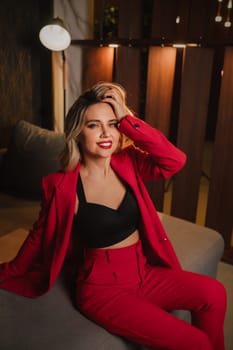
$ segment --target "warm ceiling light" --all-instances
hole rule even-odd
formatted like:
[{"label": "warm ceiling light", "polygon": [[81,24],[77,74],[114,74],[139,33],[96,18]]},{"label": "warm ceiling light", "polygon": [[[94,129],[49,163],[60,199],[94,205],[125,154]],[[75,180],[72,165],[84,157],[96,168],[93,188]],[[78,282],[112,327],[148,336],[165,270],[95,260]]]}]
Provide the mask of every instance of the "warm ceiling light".
[{"label": "warm ceiling light", "polygon": [[187,46],[192,47],[197,47],[200,45],[197,43],[188,43]]},{"label": "warm ceiling light", "polygon": [[70,34],[64,24],[63,20],[58,17],[57,17],[53,19],[50,22],[42,28],[39,33],[39,37],[42,44],[47,48],[51,50],[58,51],[62,51],[69,47],[69,46],[71,42],[71,38]]},{"label": "warm ceiling light", "polygon": [[112,43],[107,46],[113,48],[118,48],[119,46],[119,44]]},{"label": "warm ceiling light", "polygon": [[172,46],[175,48],[185,48],[186,46],[186,44],[173,44]]}]

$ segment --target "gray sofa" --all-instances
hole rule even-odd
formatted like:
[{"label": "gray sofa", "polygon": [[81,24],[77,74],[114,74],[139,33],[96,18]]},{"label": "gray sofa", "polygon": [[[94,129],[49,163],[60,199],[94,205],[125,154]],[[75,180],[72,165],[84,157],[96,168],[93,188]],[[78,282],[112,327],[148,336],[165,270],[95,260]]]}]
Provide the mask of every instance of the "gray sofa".
[{"label": "gray sofa", "polygon": [[[111,334],[87,319],[75,309],[68,287],[61,275],[52,289],[46,294],[36,299],[31,299],[12,294],[0,289],[0,349],[5,350],[49,350],[53,348],[57,350],[142,350],[142,346],[130,343],[120,337]],[[20,121],[14,130],[11,143],[1,159],[0,172],[1,191],[6,193],[4,198],[13,199],[15,195],[19,204],[22,195],[22,202],[35,203],[35,212],[38,208],[40,192],[39,178],[35,178],[34,171],[40,172],[39,177],[57,169],[56,154],[52,154],[55,142],[57,146],[57,152],[63,146],[62,136],[45,131],[26,122]],[[184,269],[215,277],[219,260],[223,254],[224,242],[221,235],[215,231],[165,214],[159,213],[162,222],[172,242]],[[181,310],[173,310],[174,314],[180,318],[190,321],[189,312]],[[17,174],[27,174],[27,179],[30,183],[29,189],[25,182],[18,179],[14,182],[17,168]],[[15,222],[15,227],[23,227],[21,218],[17,218],[17,207],[11,220]],[[50,157],[49,165],[42,162]],[[15,168],[15,157],[17,155],[17,167]],[[30,165],[35,161],[34,170]],[[0,219],[0,223],[4,224],[4,220]],[[44,156],[38,157],[38,152]],[[32,141],[35,145],[31,148]]]}]

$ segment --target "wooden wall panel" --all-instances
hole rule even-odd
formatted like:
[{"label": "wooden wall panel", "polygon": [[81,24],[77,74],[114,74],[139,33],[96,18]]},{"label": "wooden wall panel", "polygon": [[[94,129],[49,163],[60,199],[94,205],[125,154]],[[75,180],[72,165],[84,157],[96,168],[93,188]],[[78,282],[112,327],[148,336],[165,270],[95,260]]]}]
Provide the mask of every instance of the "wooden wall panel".
[{"label": "wooden wall panel", "polygon": [[126,89],[127,95],[127,102],[130,107],[135,112],[138,116],[140,112],[140,104],[141,82],[141,76],[140,72],[141,70],[140,66],[141,62],[140,49],[135,48],[123,47],[119,47],[117,50],[114,80],[122,85]]},{"label": "wooden wall panel", "polygon": [[176,59],[176,49],[169,47],[152,47],[149,49],[148,66],[147,88],[146,105],[146,115],[145,119],[153,126],[157,128],[163,132],[167,136],[169,136],[169,132],[170,118],[174,79]]},{"label": "wooden wall panel", "polygon": [[99,47],[95,48],[83,48],[83,69],[82,86],[83,90],[88,89],[94,84],[100,81],[106,81],[111,82],[112,80],[113,69],[114,49],[107,47]]},{"label": "wooden wall panel", "polygon": [[186,219],[195,222],[201,172],[202,158],[204,144],[206,123],[208,111],[209,93],[210,89],[213,55],[213,49],[195,48],[187,48],[184,57],[181,87],[181,94],[177,142],[177,146],[187,154],[187,161],[186,165],[174,178],[172,205],[171,211],[172,215]]},{"label": "wooden wall panel", "polygon": [[[152,47],[149,49],[148,65],[147,86],[145,120],[152,126],[157,128],[167,136],[169,135],[169,131],[172,101],[176,56],[176,49],[167,47],[168,48]],[[148,183],[148,189],[154,203],[159,210],[163,210],[164,184],[163,180],[158,182]]]},{"label": "wooden wall panel", "polygon": [[[233,225],[233,135],[233,55],[233,47],[228,47],[225,52],[222,81],[221,88],[216,133],[214,147],[214,155],[211,176],[207,212],[206,225],[219,231],[223,236],[225,240],[226,248],[230,248]],[[233,251],[232,253],[231,259],[233,263]]]}]

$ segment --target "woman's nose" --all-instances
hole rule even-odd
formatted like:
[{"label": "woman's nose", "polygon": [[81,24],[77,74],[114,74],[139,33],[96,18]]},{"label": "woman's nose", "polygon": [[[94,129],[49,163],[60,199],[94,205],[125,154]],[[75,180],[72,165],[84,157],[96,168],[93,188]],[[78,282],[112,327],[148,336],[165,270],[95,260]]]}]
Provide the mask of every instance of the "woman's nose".
[{"label": "woman's nose", "polygon": [[108,137],[109,135],[109,130],[106,126],[102,126],[101,135],[101,137]]}]

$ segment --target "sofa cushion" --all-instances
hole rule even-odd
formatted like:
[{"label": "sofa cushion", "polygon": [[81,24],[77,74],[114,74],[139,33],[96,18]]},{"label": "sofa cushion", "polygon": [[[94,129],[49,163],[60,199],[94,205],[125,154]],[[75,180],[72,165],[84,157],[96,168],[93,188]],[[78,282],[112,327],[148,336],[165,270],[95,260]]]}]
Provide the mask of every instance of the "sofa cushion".
[{"label": "sofa cushion", "polygon": [[41,194],[41,180],[43,176],[55,171],[59,170],[59,154],[64,146],[65,142],[63,134],[42,128],[23,120],[19,120],[14,127],[10,144],[1,165],[0,178],[0,189],[12,194],[35,199],[40,198]]}]

